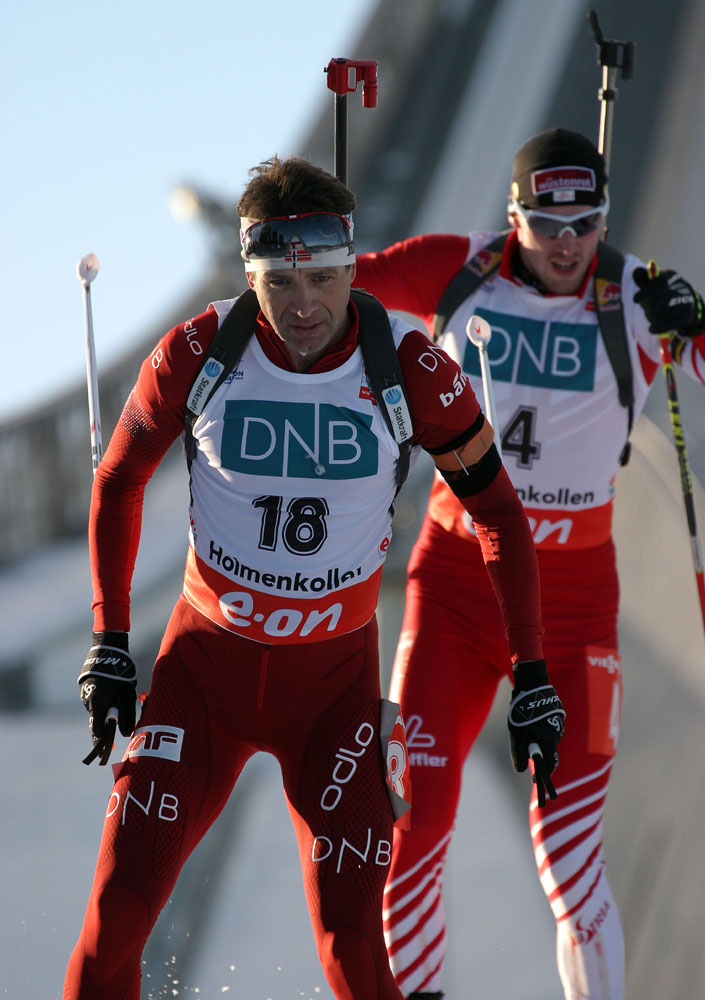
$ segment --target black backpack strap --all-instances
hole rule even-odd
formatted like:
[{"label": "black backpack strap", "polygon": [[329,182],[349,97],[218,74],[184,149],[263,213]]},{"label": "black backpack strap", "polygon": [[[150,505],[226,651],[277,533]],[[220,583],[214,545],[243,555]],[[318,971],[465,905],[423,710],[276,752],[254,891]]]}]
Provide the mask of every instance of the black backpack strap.
[{"label": "black backpack strap", "polygon": [[467,298],[498,269],[509,231],[499,235],[467,262],[448,284],[436,308],[433,324],[433,341],[437,342],[444,331],[451,316],[460,305]]},{"label": "black backpack strap", "polygon": [[[356,289],[350,293],[360,316],[359,341],[370,386],[391,432],[399,447],[399,458],[396,471],[397,493],[408,475],[413,431],[406,390],[387,312],[379,301],[370,294]],[[185,450],[189,467],[195,456],[195,442],[193,434],[193,424],[215,392],[236,366],[252,335],[259,308],[257,297],[253,289],[247,289],[236,300],[221,324],[217,333],[210,345],[188,396],[185,420]]]},{"label": "black backpack strap", "polygon": [[627,408],[628,429],[626,442],[620,458],[620,465],[627,465],[630,451],[629,437],[633,425],[634,407],[633,372],[626,331],[621,291],[624,258],[620,251],[601,240],[597,248],[597,266],[594,279],[596,311],[604,345],[616,378],[620,403]]},{"label": "black backpack strap", "polygon": [[375,297],[363,290],[353,289],[350,295],[359,312],[359,341],[370,387],[374,393],[383,416],[399,448],[399,456],[396,472],[397,494],[408,475],[413,431],[407,393],[387,311]]},{"label": "black backpack strap", "polygon": [[253,332],[259,306],[255,292],[249,287],[236,300],[224,319],[211,343],[187,398],[185,420],[185,451],[189,467],[195,456],[195,442],[193,434],[193,423],[203,410],[208,401],[236,366]]}]

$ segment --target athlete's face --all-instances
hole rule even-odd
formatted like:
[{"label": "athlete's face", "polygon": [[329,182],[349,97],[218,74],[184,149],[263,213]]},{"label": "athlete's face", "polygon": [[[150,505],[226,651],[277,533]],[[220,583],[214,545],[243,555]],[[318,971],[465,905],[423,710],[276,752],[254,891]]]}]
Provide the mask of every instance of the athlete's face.
[{"label": "athlete's face", "polygon": [[285,346],[296,371],[305,372],[333,345],[343,338],[351,322],[347,309],[356,268],[353,264],[345,266],[272,270],[248,272],[248,281],[256,293],[261,310]]},{"label": "athlete's face", "polygon": [[[567,230],[561,236],[552,238],[534,232],[523,215],[512,213],[508,219],[517,232],[521,257],[528,270],[539,279],[548,290],[555,294],[574,294],[580,287],[597,248],[601,233],[600,227],[580,237]],[[550,214],[557,216],[570,216],[581,210],[581,206],[564,204],[551,207]]]}]

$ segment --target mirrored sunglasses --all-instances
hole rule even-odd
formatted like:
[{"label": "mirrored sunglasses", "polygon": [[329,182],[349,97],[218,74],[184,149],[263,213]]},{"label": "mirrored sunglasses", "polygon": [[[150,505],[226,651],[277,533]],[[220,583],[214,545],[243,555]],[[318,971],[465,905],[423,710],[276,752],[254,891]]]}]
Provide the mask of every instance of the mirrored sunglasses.
[{"label": "mirrored sunglasses", "polygon": [[241,232],[242,254],[245,260],[286,258],[292,254],[314,254],[336,249],[346,248],[353,254],[354,244],[351,220],[347,217],[332,213],[307,213],[295,216],[275,217],[253,223]]},{"label": "mirrored sunglasses", "polygon": [[599,207],[592,207],[572,215],[557,215],[533,209],[528,209],[515,199],[510,199],[510,212],[516,212],[522,216],[531,230],[536,234],[553,239],[559,238],[567,231],[579,238],[593,232],[602,225],[609,209],[609,195]]}]

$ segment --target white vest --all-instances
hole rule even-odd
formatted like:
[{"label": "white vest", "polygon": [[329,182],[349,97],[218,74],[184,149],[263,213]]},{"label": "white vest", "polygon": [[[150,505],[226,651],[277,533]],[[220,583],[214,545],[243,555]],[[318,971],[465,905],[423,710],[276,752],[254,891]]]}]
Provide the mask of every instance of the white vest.
[{"label": "white vest", "polygon": [[[590,281],[584,297],[541,295],[496,275],[485,281],[451,316],[440,345],[468,374],[478,399],[483,400],[479,353],[466,336],[466,325],[473,312],[487,319],[493,329],[488,351],[497,415],[497,440],[503,439],[503,462],[528,515],[537,547],[548,548],[582,547],[600,544],[610,538],[615,479],[627,433],[627,411],[619,402],[616,380],[599,331]],[[634,381],[635,419],[643,407],[650,386],[643,374],[635,331],[639,330],[643,346],[657,357],[658,340],[646,331],[642,312],[630,301],[634,291],[622,289]],[[467,535],[470,520],[450,492],[435,484],[430,513],[447,528]],[[495,234],[472,234],[471,256],[478,252]],[[629,274],[641,262],[628,256],[624,273]]]},{"label": "white vest", "polygon": [[[311,375],[283,370],[268,360],[253,334],[236,369],[221,386],[192,427],[198,451],[191,467],[190,547],[184,585],[185,597],[212,621],[225,628],[262,643],[317,642],[362,627],[375,613],[381,570],[391,538],[391,507],[395,494],[395,471],[399,451],[367,384],[360,347],[337,369]],[[410,327],[392,318],[393,337],[397,346]],[[231,305],[230,301],[215,304],[221,322]]]}]

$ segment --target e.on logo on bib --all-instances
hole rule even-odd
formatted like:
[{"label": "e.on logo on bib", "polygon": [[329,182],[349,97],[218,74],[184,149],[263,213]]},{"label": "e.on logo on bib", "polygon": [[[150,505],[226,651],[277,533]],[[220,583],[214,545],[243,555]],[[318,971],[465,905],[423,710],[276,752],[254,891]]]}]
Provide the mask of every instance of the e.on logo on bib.
[{"label": "e.on logo on bib", "polygon": [[371,429],[373,415],[329,404],[251,400],[230,400],[226,403],[221,451],[222,467],[244,474],[272,477],[320,478],[337,480],[373,477],[378,470],[378,441]]}]

